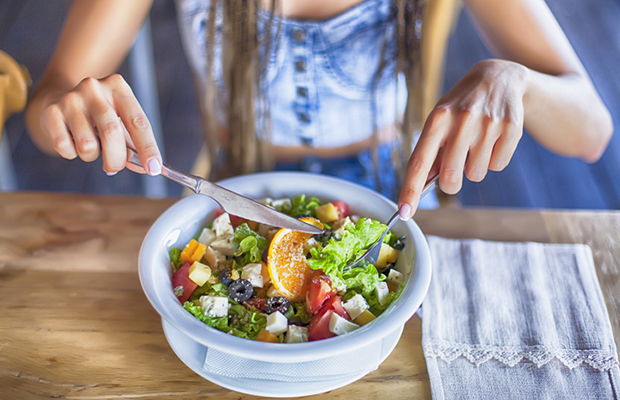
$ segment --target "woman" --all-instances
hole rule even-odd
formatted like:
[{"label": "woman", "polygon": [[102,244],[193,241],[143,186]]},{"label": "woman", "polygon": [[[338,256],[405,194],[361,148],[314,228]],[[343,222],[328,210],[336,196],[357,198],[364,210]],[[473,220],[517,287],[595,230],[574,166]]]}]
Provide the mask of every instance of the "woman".
[{"label": "woman", "polygon": [[[416,98],[419,81],[419,35],[423,2],[412,0],[307,0],[274,2],[223,1],[219,2],[178,0],[183,40],[201,89],[207,141],[216,172],[242,173],[302,160],[342,159],[372,149],[376,177],[396,176],[387,184],[400,189],[399,208],[402,219],[411,217],[418,205],[420,193],[429,176],[439,171],[441,190],[450,194],[460,191],[463,173],[472,181],[481,181],[488,170],[499,171],[507,166],[525,127],[537,141],[553,152],[594,162],[601,156],[612,134],[612,120],[571,47],[543,0],[465,0],[465,5],[491,49],[500,58],[481,61],[441,98],[421,129],[417,129]],[[112,74],[121,63],[153,0],[95,0],[74,3],[51,61],[36,90],[27,111],[27,123],[34,142],[46,153],[92,161],[102,155],[104,170],[113,175],[126,165],[126,141],[134,145],[148,174],[155,175],[161,171],[161,158],[147,119],[123,78]],[[379,169],[391,163],[389,174]]]}]

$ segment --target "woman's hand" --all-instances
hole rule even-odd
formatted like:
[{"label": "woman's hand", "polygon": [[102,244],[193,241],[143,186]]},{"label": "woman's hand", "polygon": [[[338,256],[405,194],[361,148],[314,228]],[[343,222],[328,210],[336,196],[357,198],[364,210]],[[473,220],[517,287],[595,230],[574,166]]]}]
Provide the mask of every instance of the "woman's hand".
[{"label": "woman's hand", "polygon": [[140,156],[141,163],[150,175],[158,175],[161,171],[162,160],[149,121],[126,81],[120,75],[114,74],[102,79],[85,78],[73,89],[64,93],[43,107],[40,119],[40,128],[58,154],[64,158],[71,159],[78,157],[87,162],[95,161],[101,153],[103,161],[103,168],[110,176],[127,167],[136,172],[145,172],[143,169],[127,162],[127,145],[135,148]]},{"label": "woman's hand", "polygon": [[85,161],[93,161],[102,155],[103,169],[109,174],[114,174],[126,166],[137,172],[146,172],[141,168],[127,164],[127,144],[137,149],[142,164],[150,175],[160,174],[162,161],[149,121],[125,80],[119,75],[113,74],[125,58],[151,7],[152,0],[91,0],[73,2],[52,57],[29,102],[26,112],[26,122],[30,136],[40,150],[51,155],[58,155],[70,159],[78,157]]},{"label": "woman's hand", "polygon": [[476,65],[447,93],[442,97],[427,119],[418,142],[409,160],[399,201],[400,218],[408,219],[416,210],[425,182],[439,173],[439,186],[445,193],[454,194],[461,190],[463,173],[472,181],[479,182],[485,177],[488,170],[501,171],[507,166],[523,133],[524,113],[523,98],[527,88],[529,77],[529,69],[514,62],[493,59],[480,62]]}]

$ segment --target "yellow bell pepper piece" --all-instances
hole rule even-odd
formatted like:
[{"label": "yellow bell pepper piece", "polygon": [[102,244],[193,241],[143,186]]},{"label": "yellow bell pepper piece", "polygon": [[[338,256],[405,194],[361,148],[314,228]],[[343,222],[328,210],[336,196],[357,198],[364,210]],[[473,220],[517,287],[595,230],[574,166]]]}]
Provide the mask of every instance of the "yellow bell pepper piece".
[{"label": "yellow bell pepper piece", "polygon": [[185,247],[181,253],[179,257],[179,261],[183,263],[190,262],[194,253],[198,247],[199,243],[195,239],[191,239],[187,245]]}]

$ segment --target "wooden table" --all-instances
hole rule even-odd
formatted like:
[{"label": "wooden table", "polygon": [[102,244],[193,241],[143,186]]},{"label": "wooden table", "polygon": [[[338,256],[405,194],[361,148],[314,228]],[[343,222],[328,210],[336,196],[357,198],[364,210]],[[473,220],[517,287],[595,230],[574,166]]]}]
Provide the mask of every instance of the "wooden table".
[{"label": "wooden table", "polygon": [[[149,225],[177,199],[148,200],[143,198],[90,196],[46,193],[0,193],[0,399],[52,398],[85,399],[149,398],[162,399],[198,398],[243,399],[254,397],[228,391],[205,380],[186,367],[174,354],[163,335],[160,318],[149,304],[140,287],[137,271],[138,250]],[[456,238],[478,238],[491,240],[572,243],[587,243],[592,247],[598,275],[614,329],[616,344],[620,344],[620,212],[610,212],[477,209],[447,209],[417,212],[416,219],[424,233]],[[344,398],[368,399],[401,397],[405,392],[409,398],[430,398],[430,388],[421,346],[421,321],[415,317],[407,323],[397,348],[378,370],[351,385],[316,397],[329,399]]]}]

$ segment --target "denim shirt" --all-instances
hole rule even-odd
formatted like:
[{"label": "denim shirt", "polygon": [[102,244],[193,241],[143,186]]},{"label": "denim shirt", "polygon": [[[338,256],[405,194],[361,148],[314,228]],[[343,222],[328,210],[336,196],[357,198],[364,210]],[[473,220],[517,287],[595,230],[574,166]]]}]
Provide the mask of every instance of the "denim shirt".
[{"label": "denim shirt", "polygon": [[[405,81],[394,79],[394,63],[387,65],[376,83],[375,92],[376,105],[374,126],[371,106],[373,80],[378,67],[384,43],[388,43],[387,53],[395,51],[395,46],[392,39],[395,19],[390,0],[366,0],[329,20],[312,21],[281,18],[279,38],[267,70],[267,82],[271,116],[271,140],[274,145],[287,146],[338,147],[358,142],[371,136],[374,127],[381,129],[394,123],[404,110],[406,99]],[[203,96],[206,85],[206,21],[210,0],[176,0],[181,37],[192,69],[200,84],[199,94]],[[332,160],[307,158],[300,163],[278,164],[275,169],[298,169],[329,174],[355,181],[376,189],[370,152],[364,152],[358,156]],[[389,144],[379,151],[382,178],[392,174]],[[226,125],[226,110],[220,105],[217,118],[219,124]],[[393,178],[387,178],[390,189],[381,190],[394,196],[396,183]],[[221,80],[221,64],[214,63],[215,80]],[[260,17],[258,24],[264,26],[269,14],[265,10]],[[221,53],[218,44],[214,56],[217,60]],[[222,26],[218,17],[216,28]]]}]

